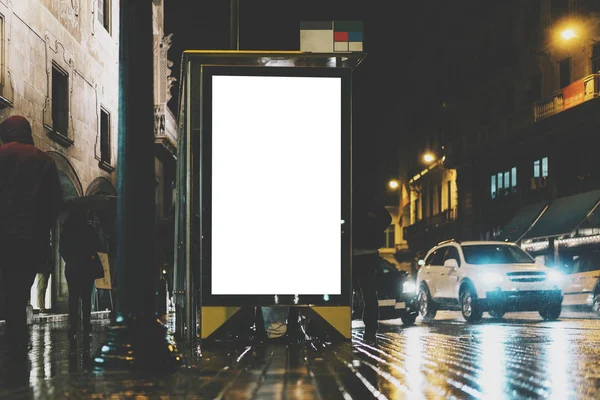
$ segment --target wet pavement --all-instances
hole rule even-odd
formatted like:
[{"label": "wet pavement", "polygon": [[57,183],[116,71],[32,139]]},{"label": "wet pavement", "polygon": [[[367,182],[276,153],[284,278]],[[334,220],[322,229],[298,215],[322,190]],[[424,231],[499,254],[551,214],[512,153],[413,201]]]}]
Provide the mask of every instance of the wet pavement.
[{"label": "wet pavement", "polygon": [[95,352],[105,335],[108,321],[95,321],[92,338],[74,348],[68,344],[65,322],[32,325],[32,349],[28,355],[29,367],[21,370],[7,357],[7,345],[0,336],[0,398],[21,399],[105,398],[110,399],[134,398],[231,399],[358,399],[483,398],[488,399],[517,398],[600,399],[600,320],[589,313],[565,312],[559,321],[543,322],[536,313],[507,314],[504,320],[496,321],[488,318],[475,325],[465,325],[459,313],[440,312],[435,321],[427,324],[418,321],[414,327],[403,328],[399,320],[382,323],[377,345],[363,342],[360,322],[353,331],[353,342],[340,344],[312,343],[289,345],[267,345],[205,350],[174,374],[152,375],[127,372],[95,373],[90,371],[89,356]]}]

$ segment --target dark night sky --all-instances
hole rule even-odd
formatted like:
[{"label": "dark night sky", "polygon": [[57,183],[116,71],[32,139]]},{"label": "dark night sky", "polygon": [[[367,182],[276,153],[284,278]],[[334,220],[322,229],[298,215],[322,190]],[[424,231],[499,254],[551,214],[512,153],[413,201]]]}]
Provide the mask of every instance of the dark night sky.
[{"label": "dark night sky", "polygon": [[[304,0],[300,1],[264,0],[240,0],[240,50],[299,50],[299,21],[360,20],[364,22],[364,47],[367,57],[354,74],[354,173],[374,190],[381,190],[386,181],[394,172],[393,164],[384,161],[394,157],[394,141],[402,134],[400,126],[388,122],[400,117],[399,110],[417,111],[425,109],[442,95],[425,87],[432,78],[432,72],[444,66],[434,49],[448,35],[448,9],[443,9],[445,2],[421,2],[378,0]],[[229,0],[167,0],[165,4],[166,33],[175,33],[169,58],[175,62],[174,72],[179,77],[179,60],[184,49],[227,49],[229,45]],[[439,3],[435,8],[431,3]]]}]

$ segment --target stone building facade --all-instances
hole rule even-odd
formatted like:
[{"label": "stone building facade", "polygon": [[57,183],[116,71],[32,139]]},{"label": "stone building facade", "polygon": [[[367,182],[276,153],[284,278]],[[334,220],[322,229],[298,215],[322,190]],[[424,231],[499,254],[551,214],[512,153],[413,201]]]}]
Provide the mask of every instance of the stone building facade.
[{"label": "stone building facade", "polygon": [[[0,120],[15,114],[22,114],[31,121],[35,145],[50,155],[57,163],[64,200],[95,193],[116,194],[115,188],[117,152],[118,94],[119,0],[0,0],[0,56],[2,60],[0,74],[1,91],[0,106]],[[67,289],[63,263],[58,260],[46,296],[46,307],[58,311],[66,310]],[[37,308],[35,284],[32,290],[32,305]],[[58,225],[52,237],[58,240]],[[59,250],[55,245],[55,256]]]},{"label": "stone building facade", "polygon": [[0,115],[2,119],[14,114],[22,114],[31,121],[36,146],[50,153],[58,161],[65,197],[85,195],[93,181],[99,178],[106,180],[106,184],[114,185],[117,146],[118,74],[118,28],[119,2],[106,0],[103,7],[104,17],[98,15],[102,0],[91,1],[73,0],[0,0],[0,15],[2,26],[1,48],[2,66],[0,81],[2,85],[2,108]]},{"label": "stone building facade", "polygon": [[[64,199],[97,194],[116,195],[116,174],[118,154],[119,0],[0,0],[0,121],[11,115],[20,114],[28,118],[32,125],[35,145],[50,155],[57,162]],[[168,222],[173,210],[171,206],[175,167],[176,125],[174,116],[166,107],[170,87],[173,83],[167,58],[170,37],[164,35],[164,0],[153,0],[154,16],[155,70],[155,111],[157,219],[163,222],[162,236],[168,236]],[[56,312],[65,312],[68,293],[64,273],[64,265],[58,256],[56,265],[47,294],[47,307]],[[110,227],[97,226],[107,249],[111,247]],[[60,220],[53,235],[53,241],[58,242]],[[36,309],[35,283],[32,292],[32,304]],[[87,215],[92,221],[98,222],[95,215]],[[163,252],[167,258],[169,253],[166,248]]]}]

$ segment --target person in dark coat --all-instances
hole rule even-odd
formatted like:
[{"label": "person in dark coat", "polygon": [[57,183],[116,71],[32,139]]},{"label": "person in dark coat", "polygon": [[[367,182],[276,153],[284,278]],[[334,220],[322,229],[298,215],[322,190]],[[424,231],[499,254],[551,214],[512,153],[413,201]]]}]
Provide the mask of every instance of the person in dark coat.
[{"label": "person in dark coat", "polygon": [[26,349],[29,344],[26,311],[30,290],[40,266],[45,264],[50,230],[54,225],[62,204],[62,198],[57,168],[55,162],[46,154],[34,146],[31,126],[27,119],[21,116],[16,115],[9,117],[0,124],[0,208],[0,270],[3,286],[0,290],[5,299],[6,310],[6,334],[12,350]]},{"label": "person in dark coat", "polygon": [[377,272],[376,268],[379,258],[378,251],[385,243],[385,230],[391,223],[392,219],[388,211],[371,196],[360,189],[355,189],[353,193],[352,214],[352,237],[353,245],[352,274],[353,286],[361,292],[363,303],[363,321],[365,325],[364,339],[368,341],[374,341],[378,327],[378,303],[376,282]]},{"label": "person in dark coat", "polygon": [[98,258],[97,251],[101,250],[101,243],[94,227],[87,222],[85,212],[72,212],[67,218],[62,228],[60,242],[60,253],[65,262],[65,275],[68,287],[69,321],[69,338],[74,339],[80,324],[80,315],[79,306],[80,300],[84,335],[90,334],[92,330],[91,319],[91,298],[95,279],[101,278],[104,274],[101,262]]}]

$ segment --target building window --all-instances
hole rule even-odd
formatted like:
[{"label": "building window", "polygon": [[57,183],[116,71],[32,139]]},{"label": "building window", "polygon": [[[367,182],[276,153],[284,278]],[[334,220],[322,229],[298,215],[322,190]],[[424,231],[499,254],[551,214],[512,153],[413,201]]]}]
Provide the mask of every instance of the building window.
[{"label": "building window", "polygon": [[560,87],[561,89],[567,86],[571,83],[571,58],[566,58],[562,60],[561,60],[559,64],[560,82]]},{"label": "building window", "polygon": [[497,183],[498,195],[500,195],[502,193],[503,189],[503,175],[502,173],[498,173],[497,176]]},{"label": "building window", "polygon": [[67,138],[68,136],[69,107],[68,96],[69,89],[68,84],[68,74],[53,64],[52,73],[52,109],[53,131]]},{"label": "building window", "polygon": [[110,114],[106,110],[102,109],[100,111],[100,142],[101,162],[110,165],[111,163],[111,151],[110,118]]},{"label": "building window", "polygon": [[451,210],[452,208],[452,200],[451,202],[452,194],[452,182],[450,179],[447,183],[447,201],[448,209]]},{"label": "building window", "polygon": [[540,178],[540,177],[544,178],[548,177],[549,173],[548,161],[548,157],[545,157],[540,160],[535,160],[534,163],[534,178]]},{"label": "building window", "polygon": [[541,176],[544,177],[548,177],[548,157],[544,157],[541,161]]},{"label": "building window", "polygon": [[514,166],[511,170],[511,188],[513,192],[516,192],[517,182],[517,168],[515,167]]},{"label": "building window", "polygon": [[516,167],[512,167],[511,170],[492,175],[491,178],[490,192],[492,200],[496,197],[510,193],[515,193],[517,185],[517,171]]},{"label": "building window", "polygon": [[538,188],[545,187],[547,182],[547,178],[549,175],[549,165],[548,156],[541,159],[534,161],[534,170],[531,188],[534,189]]},{"label": "building window", "polygon": [[396,225],[392,224],[385,230],[385,247],[388,248],[394,248],[395,246],[395,226]]},{"label": "building window", "polygon": [[110,4],[111,0],[98,0],[98,20],[103,27],[110,33],[110,13],[111,15]]}]

